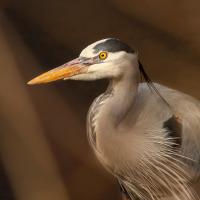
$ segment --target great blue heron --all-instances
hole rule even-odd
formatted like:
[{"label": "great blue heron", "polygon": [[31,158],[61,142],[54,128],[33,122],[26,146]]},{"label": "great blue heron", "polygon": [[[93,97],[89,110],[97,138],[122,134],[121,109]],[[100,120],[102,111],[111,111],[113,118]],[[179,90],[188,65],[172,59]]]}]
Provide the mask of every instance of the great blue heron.
[{"label": "great blue heron", "polygon": [[[193,200],[198,198],[192,188],[192,184],[198,179],[200,172],[200,104],[198,100],[186,94],[153,82],[148,77],[141,63],[139,62],[137,53],[130,47],[118,39],[108,38],[96,42],[90,45],[83,50],[78,58],[71,61],[59,67],[45,73],[31,80],[28,84],[37,84],[50,82],[60,79],[83,80],[87,81],[108,78],[110,81],[108,88],[105,92],[95,99],[89,110],[87,121],[87,131],[89,141],[97,157],[106,169],[117,178],[123,191],[129,199],[150,200],[156,200],[160,199],[171,200]],[[145,81],[140,83],[141,76]]]}]

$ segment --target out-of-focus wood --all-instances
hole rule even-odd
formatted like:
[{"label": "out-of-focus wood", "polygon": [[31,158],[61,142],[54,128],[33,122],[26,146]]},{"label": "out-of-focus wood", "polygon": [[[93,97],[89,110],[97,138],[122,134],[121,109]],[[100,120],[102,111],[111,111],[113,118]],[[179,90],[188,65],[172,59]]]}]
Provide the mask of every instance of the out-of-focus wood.
[{"label": "out-of-focus wood", "polygon": [[132,18],[135,18],[144,23],[154,27],[170,35],[174,36],[177,40],[181,39],[184,43],[196,49],[199,54],[200,40],[199,35],[200,29],[199,25],[200,17],[199,10],[200,6],[200,2],[195,0],[188,1],[186,0],[179,1],[167,0],[158,1],[160,0],[153,1],[143,0],[144,1],[136,0],[111,0],[113,6],[119,10],[121,10],[124,14],[128,15]]},{"label": "out-of-focus wood", "polygon": [[[62,200],[67,200],[68,196],[62,179],[57,168],[55,160],[44,135],[44,131],[42,127],[27,91],[27,87],[19,71],[19,65],[23,65],[23,62],[18,63],[11,45],[8,41],[12,38],[9,37],[7,31],[12,31],[12,34],[15,34],[14,29],[10,28],[6,20],[2,14],[0,20],[0,69],[0,109],[1,111],[0,116],[2,124],[1,123],[0,146],[0,154],[4,165],[17,199],[22,200],[53,200],[57,199]],[[37,64],[31,56],[27,57],[29,53],[21,51],[19,55],[24,56],[29,60],[29,64]],[[18,41],[18,45],[23,45],[23,44]]]},{"label": "out-of-focus wood", "polygon": [[0,3],[0,9],[4,9],[8,6],[10,5],[10,0],[1,0]]}]

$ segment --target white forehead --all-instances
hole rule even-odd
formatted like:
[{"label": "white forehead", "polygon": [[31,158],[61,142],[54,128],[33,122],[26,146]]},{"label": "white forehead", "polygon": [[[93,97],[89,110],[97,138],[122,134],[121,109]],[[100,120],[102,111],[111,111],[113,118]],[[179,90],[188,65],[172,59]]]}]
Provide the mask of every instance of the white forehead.
[{"label": "white forehead", "polygon": [[98,41],[91,44],[81,51],[80,56],[85,57],[92,57],[98,54],[99,53],[94,53],[95,49],[94,51],[94,47],[100,43],[102,43],[106,41],[106,40],[110,40],[108,38],[107,39],[103,39]]}]

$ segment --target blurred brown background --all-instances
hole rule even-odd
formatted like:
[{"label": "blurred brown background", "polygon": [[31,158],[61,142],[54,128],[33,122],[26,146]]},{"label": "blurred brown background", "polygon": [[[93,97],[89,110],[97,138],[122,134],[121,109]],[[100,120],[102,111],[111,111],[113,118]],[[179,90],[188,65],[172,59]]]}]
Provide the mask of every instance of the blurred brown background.
[{"label": "blurred brown background", "polygon": [[117,37],[134,47],[139,51],[140,58],[153,80],[188,93],[200,99],[199,85],[200,67],[200,2],[193,0],[189,1],[185,0],[180,1],[166,0],[161,1],[135,0],[45,0],[2,0],[0,4],[0,118],[0,155],[1,159],[0,176],[0,199],[7,200],[86,200],[120,199],[120,192],[116,181],[100,166],[88,145],[85,130],[86,113],[93,99],[105,89],[106,81],[90,82],[59,82],[42,86],[31,87],[26,85],[27,81],[38,74],[61,64],[68,60],[77,56],[82,48],[97,40],[108,37]]}]

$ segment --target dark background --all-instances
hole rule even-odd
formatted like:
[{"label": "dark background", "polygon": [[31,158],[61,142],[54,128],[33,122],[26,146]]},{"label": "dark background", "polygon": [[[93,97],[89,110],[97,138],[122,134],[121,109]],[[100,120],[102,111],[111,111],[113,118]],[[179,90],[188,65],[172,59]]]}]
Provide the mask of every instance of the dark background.
[{"label": "dark background", "polygon": [[5,0],[0,2],[0,133],[0,155],[1,159],[0,178],[0,199],[5,200],[87,200],[120,199],[120,192],[116,180],[103,169],[96,159],[87,143],[85,125],[87,110],[93,99],[105,89],[106,81],[88,82],[59,82],[51,84],[31,87],[25,83],[40,73],[57,66],[77,56],[84,47],[97,40],[108,37],[118,37],[139,51],[140,59],[153,80],[200,98],[199,86],[200,66],[200,2],[193,0],[164,0],[160,1],[136,0],[31,0]]}]

